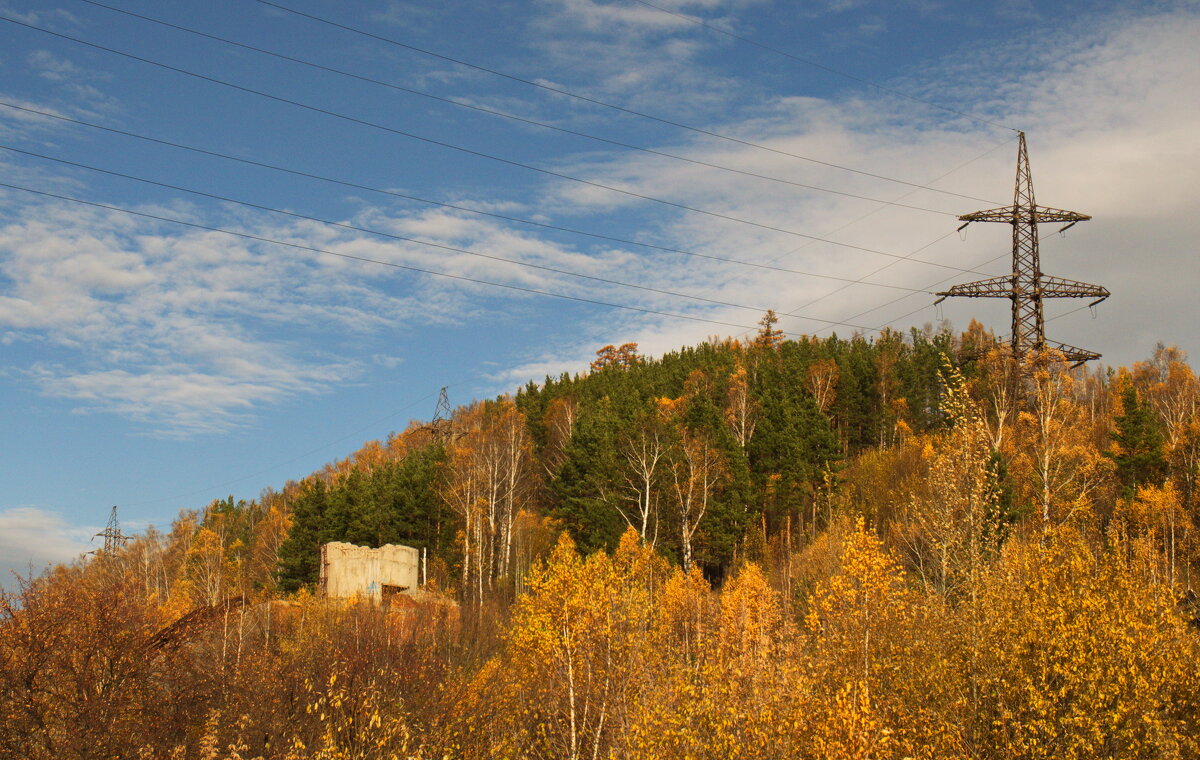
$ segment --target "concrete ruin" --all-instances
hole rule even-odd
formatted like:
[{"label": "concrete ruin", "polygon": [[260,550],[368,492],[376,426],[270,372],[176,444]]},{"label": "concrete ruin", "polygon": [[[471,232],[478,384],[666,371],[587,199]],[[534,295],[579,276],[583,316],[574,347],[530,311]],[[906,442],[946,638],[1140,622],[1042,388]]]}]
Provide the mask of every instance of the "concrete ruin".
[{"label": "concrete ruin", "polygon": [[419,551],[412,547],[388,544],[376,549],[340,542],[331,542],[321,546],[320,567],[320,588],[325,596],[336,598],[358,597],[378,602],[387,602],[393,595],[416,592],[419,585]]}]

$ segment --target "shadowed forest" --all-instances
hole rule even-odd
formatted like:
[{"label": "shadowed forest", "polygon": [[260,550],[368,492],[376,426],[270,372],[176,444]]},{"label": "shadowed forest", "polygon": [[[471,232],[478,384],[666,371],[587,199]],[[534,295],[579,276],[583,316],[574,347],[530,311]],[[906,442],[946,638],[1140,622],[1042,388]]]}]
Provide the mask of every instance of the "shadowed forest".
[{"label": "shadowed forest", "polygon": [[[1200,493],[1200,385],[1183,352],[1160,345],[1146,361],[1122,369],[1071,368],[1050,353],[1019,366],[985,330],[883,332],[878,338],[784,340],[769,312],[755,337],[715,340],[652,360],[630,345],[604,347],[587,374],[555,377],[367,444],[341,461],[252,501],[221,500],[181,515],[168,532],[149,531],[124,546],[20,582],[0,599],[0,759],[202,758],[206,760],[382,758],[1200,758]],[[382,607],[315,594],[320,543],[413,545],[428,556],[426,589]]]}]

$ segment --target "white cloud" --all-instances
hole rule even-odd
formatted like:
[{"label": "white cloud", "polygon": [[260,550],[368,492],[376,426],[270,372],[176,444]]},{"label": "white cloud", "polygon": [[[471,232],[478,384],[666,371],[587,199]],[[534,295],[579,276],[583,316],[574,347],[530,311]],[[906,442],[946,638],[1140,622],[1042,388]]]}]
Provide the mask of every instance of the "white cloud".
[{"label": "white cloud", "polygon": [[61,57],[47,50],[41,49],[28,54],[26,65],[39,76],[70,98],[78,112],[88,114],[99,112],[110,112],[118,109],[118,102],[101,91],[96,85],[110,79],[109,75],[101,70],[91,70],[79,66],[69,59]]},{"label": "white cloud", "polygon": [[[386,354],[313,350],[286,335],[295,328],[327,339],[334,330],[358,336],[425,323],[449,324],[491,318],[493,305],[534,298],[472,284],[411,275],[372,264],[240,241],[216,233],[179,231],[108,212],[41,203],[1,231],[0,335],[11,344],[42,338],[78,357],[28,368],[45,393],[74,400],[81,410],[121,413],[166,434],[217,431],[252,423],[256,409],[297,396],[324,393],[374,366],[392,366]],[[1104,351],[1114,363],[1138,359],[1158,338],[1194,349],[1197,338],[1189,277],[1200,226],[1188,209],[1200,186],[1200,149],[1191,134],[1200,119],[1200,74],[1193,62],[1200,22],[1194,13],[1170,12],[1142,20],[1114,19],[1072,33],[1083,37],[1056,49],[1060,61],[1025,43],[984,52],[970,67],[956,58],[927,73],[952,95],[983,100],[986,112],[1028,127],[1039,202],[1094,214],[1064,241],[1046,234],[1045,271],[1107,285],[1115,292],[1097,324],[1080,315],[1052,322],[1051,338]],[[973,225],[965,243],[953,235],[954,215],[1005,202],[1011,193],[1014,140],[995,151],[999,132],[889,97],[836,101],[782,95],[746,110],[731,109],[713,129],[781,150],[996,200],[994,204],[950,197],[710,138],[680,140],[657,147],[717,164],[948,212],[941,216],[806,190],[643,154],[596,154],[561,165],[565,172],[734,217],[900,255],[994,273],[1006,268],[1007,237],[999,226]],[[166,214],[239,225],[254,234],[381,261],[751,326],[767,306],[784,313],[821,298],[801,314],[877,328],[894,320],[899,328],[935,318],[933,310],[904,315],[934,299],[923,293],[858,317],[905,292],[836,281],[588,241],[567,247],[534,230],[437,208],[403,212],[365,205],[350,223],[508,258],[749,306],[746,310],[654,294],[322,225],[175,206]],[[519,212],[534,207],[547,222],[566,217],[603,232],[609,214],[638,214],[646,240],[700,253],[923,290],[980,276],[689,213],[557,180],[546,184],[539,199],[491,199],[480,206]],[[494,378],[498,384],[586,367],[598,345],[635,341],[650,355],[737,329],[627,312],[611,312]],[[647,65],[645,52],[664,40],[648,33],[615,42],[602,30],[549,43],[550,53],[577,60],[604,46],[605,88],[652,100],[672,91],[665,81],[700,53],[699,43],[685,36],[671,39],[672,55]],[[945,313],[961,326],[976,314],[1004,333],[1004,303],[946,302]],[[575,2],[553,6],[565,13],[624,13],[615,6]],[[828,331],[826,321],[785,318],[782,328],[794,332]],[[720,99],[721,84],[703,91]],[[564,20],[552,13],[547,30]]]},{"label": "white cloud", "polygon": [[66,9],[47,9],[22,12],[10,8],[7,3],[1,3],[0,7],[10,16],[24,23],[37,26],[43,26],[51,28],[69,28],[78,26],[79,18]]},{"label": "white cloud", "polygon": [[28,63],[42,78],[55,83],[69,82],[87,78],[91,78],[91,74],[81,69],[68,59],[61,58],[46,50],[36,50],[28,56]]},{"label": "white cloud", "polygon": [[0,510],[0,587],[12,588],[14,584],[14,573],[24,576],[40,573],[49,565],[69,562],[96,546],[87,541],[95,530],[70,525],[56,513],[35,507],[21,506]]},{"label": "white cloud", "polygon": [[550,13],[576,28],[582,28],[590,32],[601,32],[605,33],[639,31],[643,33],[678,29],[690,26],[688,21],[640,4],[626,3],[604,3],[593,0],[553,0],[545,3]]},{"label": "white cloud", "polygon": [[[345,334],[365,336],[422,322],[450,322],[486,318],[485,298],[499,293],[481,284],[420,276],[362,261],[240,240],[214,231],[186,231],[107,210],[21,200],[14,192],[8,196],[21,210],[0,232],[0,323],[6,343],[46,344],[67,349],[73,358],[42,361],[25,368],[25,376],[46,395],[75,401],[78,413],[113,413],[143,423],[156,435],[172,436],[217,433],[252,423],[259,408],[300,396],[325,393],[369,371],[370,365],[342,346]],[[622,264],[630,265],[623,279],[637,273],[637,258],[613,248],[587,253],[566,248],[485,219],[430,211],[397,214],[366,207],[351,223],[480,252],[483,256],[368,235],[311,222],[289,223],[259,215],[224,216],[178,204],[153,213],[246,229],[255,235],[348,256],[536,289],[592,296],[597,283],[555,273],[548,268],[605,274]],[[402,295],[389,295],[390,282],[403,283]],[[374,361],[377,366],[394,366],[395,358]],[[289,331],[300,331],[311,339],[289,338]],[[511,261],[524,261],[542,268],[517,267]],[[500,295],[528,299],[534,296],[512,292]]]},{"label": "white cloud", "polygon": [[313,256],[284,253],[268,246],[249,246],[217,233],[178,233],[113,212],[46,204],[27,206],[19,220],[0,229],[0,275],[10,283],[0,291],[0,324],[14,340],[35,338],[73,350],[79,361],[35,364],[27,373],[46,394],[78,401],[80,410],[111,412],[146,422],[163,435],[214,432],[247,423],[256,407],[304,394],[320,393],[361,372],[358,362],[307,349],[261,325],[285,325],[293,329],[369,331],[415,313],[406,299],[386,297],[353,277],[313,277]]},{"label": "white cloud", "polygon": [[[540,83],[652,113],[671,113],[677,118],[696,118],[725,110],[733,100],[749,95],[746,83],[703,63],[704,54],[728,46],[732,41],[679,16],[634,3],[608,3],[591,0],[544,0],[545,13],[538,14],[532,25],[532,44],[540,58],[542,71],[554,70],[554,80],[539,78]],[[691,3],[656,2],[669,10],[694,16],[700,14],[705,22],[724,28],[737,30],[735,10],[752,2],[712,2],[705,0]],[[558,113],[564,105],[574,108],[580,104],[572,100],[557,99]],[[579,118],[596,111],[586,107],[573,113]]]},{"label": "white cloud", "polygon": [[[1048,273],[1107,285],[1115,294],[1092,323],[1084,312],[1052,321],[1049,338],[1103,351],[1107,362],[1128,363],[1146,355],[1158,339],[1192,348],[1200,341],[1193,308],[1194,278],[1177,276],[1194,270],[1194,241],[1200,238],[1200,221],[1189,210],[1200,189],[1200,145],[1192,135],[1200,117],[1200,70],[1194,64],[1200,18],[1194,12],[1170,11],[1138,20],[1114,16],[1070,29],[1071,42],[1055,47],[1042,40],[999,47],[969,66],[957,59],[924,73],[951,93],[982,97],[987,111],[1027,128],[1039,203],[1075,209],[1096,216],[1064,240],[1043,229],[1043,267]],[[959,214],[1005,203],[1010,196],[1016,140],[995,151],[1000,132],[896,98],[860,99],[841,102],[780,98],[748,120],[732,120],[714,129],[785,151],[925,183],[956,167],[962,167],[937,186],[995,201],[991,203],[941,196],[710,139],[686,141],[663,148],[710,162]],[[565,172],[731,216],[908,256],[954,229],[955,219],[809,192],[662,159],[633,155],[569,165]],[[666,212],[660,230],[670,246],[856,278],[886,265],[874,281],[932,290],[981,276],[907,262],[692,214]],[[673,288],[752,305],[765,299],[783,313],[841,287],[836,283],[663,256],[660,264],[644,255],[635,270],[644,280],[670,281]],[[650,316],[624,318],[591,341],[571,342],[504,373],[506,382],[585,368],[596,345],[633,339],[651,353],[692,342],[720,329]],[[801,313],[879,327],[893,319],[900,328],[935,319],[931,296],[918,294],[855,318],[903,294],[853,285]],[[1007,268],[1009,239],[997,225],[974,225],[964,243],[953,235],[914,254],[918,258],[997,274]],[[647,203],[563,181],[547,189],[542,208],[608,213],[647,208]],[[960,328],[977,315],[1003,335],[1007,330],[1006,302],[949,301],[942,308]],[[754,321],[745,312],[677,306],[673,309],[731,321]],[[785,319],[784,329],[829,333],[822,323]],[[1061,315],[1083,302],[1048,303],[1048,316]]]},{"label": "white cloud", "polygon": [[92,372],[73,372],[65,368],[37,364],[32,371],[45,393],[85,403],[80,409],[115,413],[156,426],[161,434],[181,436],[199,433],[218,433],[248,421],[252,410],[258,406],[277,402],[291,395],[318,392],[333,382],[356,373],[351,365],[344,374],[335,367],[295,367],[289,372],[240,359],[230,359],[210,372],[197,372],[185,365],[139,368],[134,371],[115,369]]},{"label": "white cloud", "polygon": [[371,358],[373,362],[388,369],[393,369],[399,366],[406,360],[401,356],[382,354],[374,354]]},{"label": "white cloud", "polygon": [[48,104],[38,103],[6,93],[0,93],[0,100],[18,107],[8,108],[0,107],[0,135],[8,136],[28,134],[34,128],[43,130],[58,128],[62,123],[50,117],[30,112],[39,111],[59,116],[65,115],[62,111]]},{"label": "white cloud", "polygon": [[858,33],[865,37],[875,37],[887,31],[887,25],[884,20],[878,17],[869,17],[868,19],[860,23],[857,28]]},{"label": "white cloud", "polygon": [[382,9],[375,12],[371,15],[371,20],[383,24],[424,31],[428,30],[436,14],[435,10],[426,5],[402,0],[387,0]]}]

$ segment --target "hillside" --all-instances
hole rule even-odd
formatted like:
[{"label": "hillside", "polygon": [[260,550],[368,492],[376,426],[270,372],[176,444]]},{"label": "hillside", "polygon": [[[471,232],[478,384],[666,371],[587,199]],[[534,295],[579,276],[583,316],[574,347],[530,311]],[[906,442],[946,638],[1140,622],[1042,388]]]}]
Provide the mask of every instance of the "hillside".
[{"label": "hillside", "polygon": [[[1071,369],[1051,356],[1019,368],[984,330],[885,332],[877,338],[783,340],[770,313],[750,341],[715,340],[650,359],[631,345],[603,347],[588,373],[550,378],[496,399],[464,405],[436,426],[421,421],[252,502],[219,501],[181,516],[166,535],[150,531],[121,550],[30,580],[0,602],[0,716],[0,758],[130,756],[283,757],[1180,757],[1200,755],[1200,609],[1196,606],[1200,384],[1181,351],[1160,346],[1148,361],[1116,370]],[[428,552],[431,595],[399,611],[329,603],[311,595],[320,543],[337,540],[372,546],[401,542]]]},{"label": "hillside", "polygon": [[605,347],[587,375],[554,378],[522,388],[513,396],[458,408],[438,436],[420,423],[384,442],[374,442],[295,487],[289,498],[296,525],[282,550],[282,582],[287,590],[315,581],[315,545],[331,539],[370,544],[397,541],[428,549],[445,564],[441,581],[489,589],[506,577],[511,585],[528,566],[525,543],[545,543],[545,532],[566,529],[582,550],[613,549],[625,528],[634,527],[662,554],[686,566],[697,561],[715,581],[731,566],[740,547],[791,527],[799,535],[814,531],[813,504],[849,459],[859,452],[896,442],[907,431],[932,429],[941,423],[937,406],[941,357],[962,352],[950,334],[886,334],[878,340],[783,341],[770,323],[752,343],[710,342],[650,360],[637,355],[635,346]]}]

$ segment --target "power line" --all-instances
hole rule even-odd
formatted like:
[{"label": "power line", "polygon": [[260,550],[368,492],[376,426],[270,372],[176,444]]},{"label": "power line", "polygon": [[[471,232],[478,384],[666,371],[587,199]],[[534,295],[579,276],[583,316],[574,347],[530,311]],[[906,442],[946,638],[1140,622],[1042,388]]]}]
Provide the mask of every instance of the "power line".
[{"label": "power line", "polygon": [[1054,321],[1068,316],[1084,310],[1093,309],[1094,305],[1085,304],[1085,305],[1074,308],[1060,314],[1045,319],[1046,322]]},{"label": "power line", "polygon": [[268,212],[403,242],[408,242],[455,253],[459,253],[537,270],[679,298],[763,313],[768,307],[751,306],[641,285],[503,257],[463,248],[401,235],[299,213],[141,177],[0,144],[0,149],[44,160],[150,185]]},{"label": "power line", "polygon": [[[895,265],[899,261],[892,261],[856,279],[847,279],[846,284],[829,292],[808,301],[804,304],[782,313],[781,316],[797,316],[797,312],[806,309],[839,293],[854,285],[863,284],[871,285],[876,283],[868,282],[868,279]],[[1008,139],[994,145],[982,153],[941,174],[929,182],[937,182],[991,153],[1004,145],[1008,144]],[[833,233],[843,230],[877,213],[879,209],[875,209],[854,219],[835,229]],[[908,255],[914,255],[949,237],[955,233],[948,233],[913,251]],[[803,249],[812,243],[806,243],[780,256],[775,258],[774,261]],[[935,284],[939,285],[954,278],[948,278]],[[915,189],[908,191],[905,195],[917,192]],[[915,291],[924,293],[930,291],[919,289]],[[898,321],[904,316],[892,321]]]},{"label": "power line", "polygon": [[[846,319],[856,319],[894,304],[906,299],[913,294],[909,294],[891,300],[857,313]],[[889,324],[897,322],[931,307],[935,304],[926,304],[916,309],[889,320]],[[984,262],[979,266],[984,266],[1007,257],[1003,254],[994,257]],[[934,283],[929,287],[930,289],[956,278],[952,277],[948,277]],[[797,316],[793,314],[787,316]],[[820,328],[823,330],[829,328]]]},{"label": "power line", "polygon": [[[867,279],[892,266],[900,261],[898,260],[878,268],[858,279],[846,283],[832,291],[809,301],[803,305],[786,312],[783,316],[797,316],[796,312],[806,309],[817,303],[826,299],[855,285],[864,283]],[[911,255],[918,253],[952,236],[955,232],[950,232],[914,250]],[[912,289],[912,293],[929,293],[929,290]],[[908,260],[906,256],[903,260]]]},{"label": "power line", "polygon": [[[437,248],[561,274],[672,296],[761,312],[765,311],[765,307],[753,307],[628,283],[596,276],[583,274],[505,258],[470,250],[398,235],[333,221],[223,196],[119,172],[4,145],[0,145],[4,149],[21,154],[143,183],[188,193],[221,201],[298,218],[398,240]],[[855,279],[801,272],[794,270],[780,269],[789,272],[844,281],[846,285],[834,292],[818,298],[792,311],[780,315],[839,325],[843,323],[805,315],[796,315],[795,311],[809,306],[855,284],[864,284],[891,289],[907,291],[911,294],[931,294],[932,291],[891,284],[865,282],[865,278],[877,273],[878,269],[862,278]],[[954,233],[948,233],[913,251],[913,253],[926,249]],[[865,327],[860,325],[846,325],[860,329],[877,330],[878,328]],[[935,286],[948,281],[952,277],[936,282]],[[893,300],[882,304],[878,309],[897,301]],[[33,111],[48,116],[54,116],[45,112]],[[78,124],[78,120],[64,119]],[[707,256],[723,261],[729,260]],[[26,110],[32,110],[14,106],[10,106]],[[691,255],[704,256],[703,254],[688,254]]]},{"label": "power line", "polygon": [[[1069,316],[1084,310],[1094,310],[1095,306],[1090,304],[1086,304],[1068,310],[1054,316],[1046,317],[1044,321],[1049,322],[1055,321]],[[1004,342],[1012,339],[1010,334],[996,336],[997,342]],[[1095,319],[1094,313],[1092,318]]]},{"label": "power line", "polygon": [[[872,271],[857,280],[848,283],[830,292],[809,301],[785,313],[785,316],[797,316],[796,312],[806,309],[854,285],[864,283],[866,279],[894,266],[899,261],[892,261]],[[967,165],[987,155],[1008,142],[1004,141],[993,146],[983,153],[932,180],[935,182],[957,171]],[[951,236],[954,232],[950,232],[913,251],[910,255],[914,255]],[[844,226],[848,226],[876,212],[873,211]],[[939,285],[949,280],[942,280],[935,284]],[[998,257],[990,260],[986,263],[998,260]],[[918,292],[930,292],[927,290],[922,290]],[[896,302],[894,300],[885,305]]]},{"label": "power line", "polygon": [[[907,299],[914,294],[906,294],[850,316],[846,319],[857,319],[865,315]],[[834,292],[808,302],[804,306],[798,307],[787,313],[783,316],[799,316],[795,312],[808,307],[845,288],[840,288]],[[937,304],[934,304],[927,304],[890,320],[888,324],[897,322]],[[935,282],[918,292],[925,293],[956,278],[948,277]],[[978,265],[980,267],[988,265],[1008,257],[1008,254],[1000,254]],[[1090,307],[1086,305],[1059,315],[1059,317],[1065,316]],[[937,240],[945,239],[950,233]],[[1050,321],[1058,317],[1045,320]]]},{"label": "power line", "polygon": [[[899,302],[919,293],[923,294],[930,293],[930,289],[914,289],[914,291],[857,313],[847,319],[855,319]],[[839,292],[854,284],[873,284],[859,280],[810,301],[805,304],[778,316],[797,318],[806,318],[796,312],[806,308]],[[928,304],[901,316],[890,319],[884,326],[869,329],[875,332],[881,331],[884,327],[904,319],[927,308],[933,304]],[[949,233],[916,250],[921,250],[945,239],[955,233]],[[938,281],[928,287],[932,288],[956,278],[952,276]],[[980,265],[985,266],[1004,257],[998,255]],[[814,336],[825,330],[840,326],[832,324],[818,330]],[[863,277],[870,277],[874,272]]]},{"label": "power line", "polygon": [[[810,300],[804,304],[787,311],[783,316],[797,316],[797,312],[804,310],[845,290],[854,285],[866,283],[867,279],[874,276],[900,262],[899,258],[877,268],[857,279],[852,280],[829,292]],[[937,181],[988,154],[1005,143],[1000,143],[974,158],[945,173],[932,181]],[[910,252],[910,257],[946,239],[955,233],[949,232]],[[844,229],[876,212],[872,211],[845,225],[838,230]],[[927,290],[917,290],[923,293],[930,292]],[[939,284],[948,280],[942,280]]]},{"label": "power line", "polygon": [[[783,316],[798,316],[797,312],[807,308],[836,294],[843,291],[855,283],[848,283],[787,312]],[[848,319],[857,319],[868,314],[896,303],[909,297],[905,295],[853,315]],[[1005,141],[994,146],[980,155],[940,176],[931,181],[935,182],[988,154],[1007,143]],[[935,304],[928,304],[889,320],[890,324],[907,318],[928,308]],[[893,266],[895,261],[864,275],[863,280]],[[919,292],[926,292],[955,278],[946,278],[934,283],[927,289]],[[979,266],[985,266],[1005,257],[1001,255],[988,260]],[[947,238],[954,233],[948,233],[924,247],[928,247]],[[855,221],[858,221],[876,212],[872,211]],[[917,249],[914,253],[918,252],[923,249]]]},{"label": "power line", "polygon": [[[342,120],[494,161],[671,207],[766,230],[826,243],[849,249],[892,258],[906,258],[899,255],[782,228],[651,196],[558,172],[431,138],[268,93],[118,50],[60,33],[51,31],[1,15],[1,20],[36,31],[177,73]],[[921,259],[907,259],[915,262],[963,273],[988,274]]]},{"label": "power line", "polygon": [[[995,144],[981,153],[930,180],[927,184],[932,184],[940,181],[1009,143],[1008,139]],[[835,234],[879,212],[880,208],[871,210],[825,234]],[[771,260],[773,264],[784,257],[800,251],[812,244],[811,240]],[[896,200],[902,199],[917,192],[917,189],[911,189],[898,196]],[[894,265],[893,262],[865,276],[867,277],[882,270]],[[862,278],[852,281],[856,283],[863,282]]]},{"label": "power line", "polygon": [[754,40],[708,23],[702,19],[661,7],[645,0],[632,0],[642,5],[700,26],[712,31],[824,71],[877,89],[917,103],[925,105],[987,125],[1016,132],[1017,129],[924,99],[913,96],[891,87],[843,71],[818,62]]},{"label": "power line", "polygon": [[633,144],[564,127],[403,86],[228,39],[223,37],[90,0],[79,1],[172,29],[311,68],[466,109],[631,150],[686,163],[795,187],[891,206],[947,216],[957,216],[953,213],[847,192],[732,167]]},{"label": "power line", "polygon": [[[907,299],[914,294],[908,294],[885,302],[879,305],[857,313],[846,319],[857,319],[865,315]],[[889,324],[897,322],[931,307],[936,304],[928,304],[889,320]],[[931,291],[941,285],[954,279],[952,276],[933,283],[923,290],[919,291],[923,293]],[[1009,254],[1000,254],[977,265],[982,267],[1009,257]],[[1048,321],[1069,315],[1084,309],[1091,308],[1089,305],[1085,305],[1046,320]],[[797,308],[806,308],[816,301]],[[785,316],[797,316],[792,312]]]},{"label": "power line", "polygon": [[412,45],[362,29],[266,0],[253,0],[259,3],[300,17],[408,50],[423,55],[439,59],[550,92],[685,130],[788,157],[873,178],[962,198],[992,203],[993,201],[925,186],[915,183],[785,151],[750,141],[682,123],[624,107],[533,80],[527,79],[484,66]]},{"label": "power line", "polygon": [[[106,132],[256,167],[347,187],[516,223],[659,251],[743,266],[843,282],[857,283],[854,279],[726,257],[644,242],[532,220],[430,199],[245,158],[102,125],[74,118],[0,101],[0,106]],[[888,289],[913,290],[902,286],[884,283],[865,283]]]},{"label": "power line", "polygon": [[[865,310],[856,314],[852,319],[881,309],[905,299],[907,296],[899,298],[893,299],[870,309]],[[904,314],[891,320],[893,322],[904,319],[911,315],[929,308],[935,304],[928,304],[913,311]],[[1003,259],[1005,255],[1000,255],[987,260],[984,265]],[[954,278],[944,278],[946,279],[940,280],[931,287],[935,287],[948,281]]]},{"label": "power line", "polygon": [[[86,200],[12,184],[0,182],[0,187],[149,219],[231,236],[330,256],[482,285],[577,302],[667,317],[742,329],[753,329],[747,325],[732,323],[700,317],[570,295],[432,270],[400,263],[384,261],[276,239],[125,208],[118,206]],[[866,330],[877,330],[872,327],[810,317],[803,317],[812,321]],[[787,335],[797,336],[802,334],[787,331]]]}]

